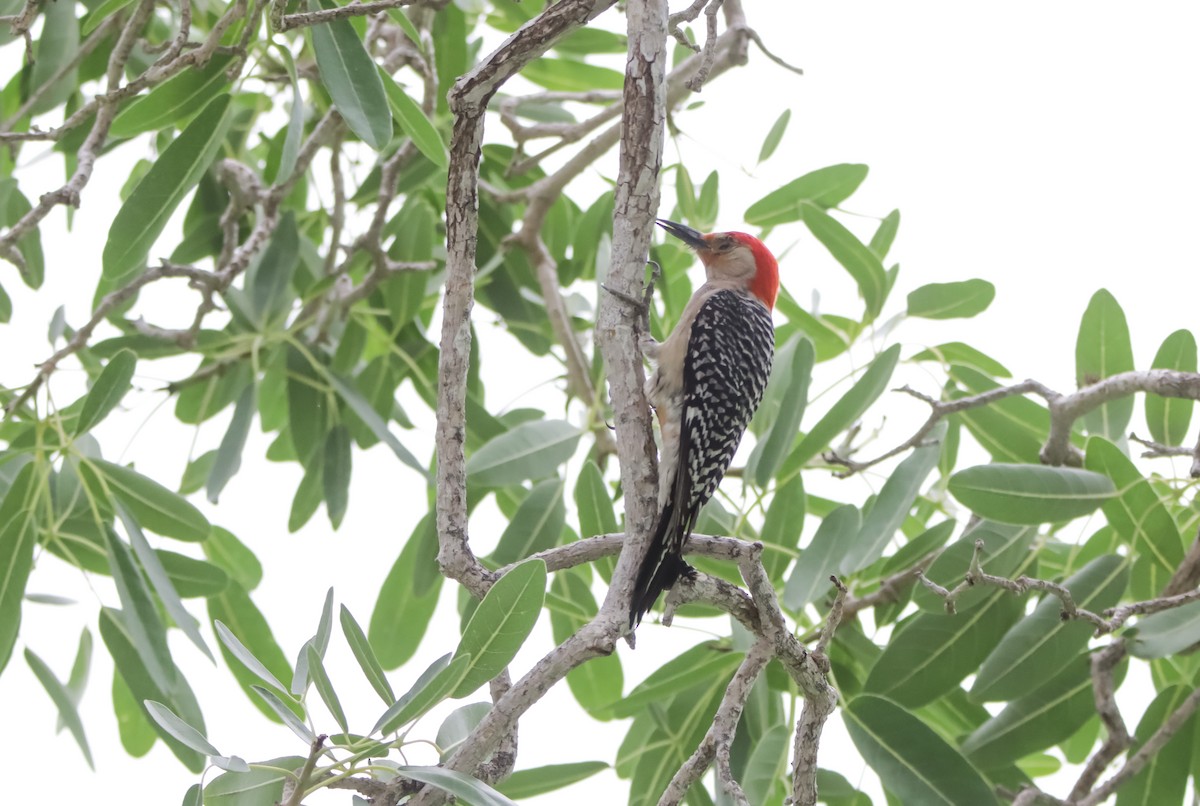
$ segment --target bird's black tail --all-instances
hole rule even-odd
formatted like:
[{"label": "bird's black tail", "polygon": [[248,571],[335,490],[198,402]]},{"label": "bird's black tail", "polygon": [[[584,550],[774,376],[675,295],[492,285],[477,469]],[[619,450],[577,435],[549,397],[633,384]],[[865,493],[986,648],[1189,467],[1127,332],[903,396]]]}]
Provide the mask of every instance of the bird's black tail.
[{"label": "bird's black tail", "polygon": [[671,588],[681,575],[690,575],[694,570],[682,559],[682,550],[694,519],[680,517],[673,502],[668,502],[663,509],[652,540],[641,562],[632,595],[630,611],[630,628],[634,629],[653,606],[661,593]]}]

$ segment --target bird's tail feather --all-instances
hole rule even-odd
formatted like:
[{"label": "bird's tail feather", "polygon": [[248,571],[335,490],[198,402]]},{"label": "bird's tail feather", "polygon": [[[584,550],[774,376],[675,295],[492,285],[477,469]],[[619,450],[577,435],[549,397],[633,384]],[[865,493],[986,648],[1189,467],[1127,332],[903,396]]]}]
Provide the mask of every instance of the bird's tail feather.
[{"label": "bird's tail feather", "polygon": [[636,628],[644,616],[654,605],[661,593],[671,588],[681,575],[687,574],[693,570],[682,558],[682,550],[686,535],[677,533],[690,527],[684,518],[677,517],[675,502],[668,502],[663,508],[652,540],[641,562],[632,595],[630,611],[630,629]]}]

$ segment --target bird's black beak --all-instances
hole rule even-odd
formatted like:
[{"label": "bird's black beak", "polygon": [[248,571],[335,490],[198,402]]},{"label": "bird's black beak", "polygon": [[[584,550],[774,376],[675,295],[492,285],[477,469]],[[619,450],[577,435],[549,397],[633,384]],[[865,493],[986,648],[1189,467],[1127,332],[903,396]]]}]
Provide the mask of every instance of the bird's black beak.
[{"label": "bird's black beak", "polygon": [[686,244],[694,249],[705,250],[709,248],[708,242],[704,239],[703,234],[696,230],[676,222],[659,218],[657,222],[667,233],[681,240]]}]

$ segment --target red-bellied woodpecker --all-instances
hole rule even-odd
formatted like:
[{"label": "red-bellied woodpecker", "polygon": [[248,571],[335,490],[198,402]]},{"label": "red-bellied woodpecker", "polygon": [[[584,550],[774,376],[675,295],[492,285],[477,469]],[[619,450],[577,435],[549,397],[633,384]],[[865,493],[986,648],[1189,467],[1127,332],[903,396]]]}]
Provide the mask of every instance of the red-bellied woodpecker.
[{"label": "red-bellied woodpecker", "polygon": [[706,270],[707,280],[693,295],[674,330],[661,344],[648,337],[641,340],[642,351],[656,366],[646,385],[646,394],[659,419],[662,445],[659,466],[659,521],[636,578],[631,604],[630,627],[635,627],[663,591],[669,590],[680,576],[695,573],[681,556],[701,508],[713,494],[729,466],[745,430],[759,404],[770,373],[774,350],[772,311],[779,285],[777,261],[760,240],[741,231],[704,234],[681,224],[659,218],[659,225],[695,250]]}]

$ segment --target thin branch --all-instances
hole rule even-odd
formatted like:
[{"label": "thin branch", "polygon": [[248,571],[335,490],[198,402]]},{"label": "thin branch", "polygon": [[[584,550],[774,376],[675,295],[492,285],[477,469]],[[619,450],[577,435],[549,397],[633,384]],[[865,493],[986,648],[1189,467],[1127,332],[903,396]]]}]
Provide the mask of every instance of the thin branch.
[{"label": "thin branch", "polygon": [[276,32],[284,32],[296,28],[324,24],[335,20],[375,14],[390,9],[415,4],[419,0],[376,0],[364,3],[353,0],[348,5],[318,11],[293,13],[284,15],[282,11],[285,6],[284,0],[277,0],[272,9],[272,26]]}]

